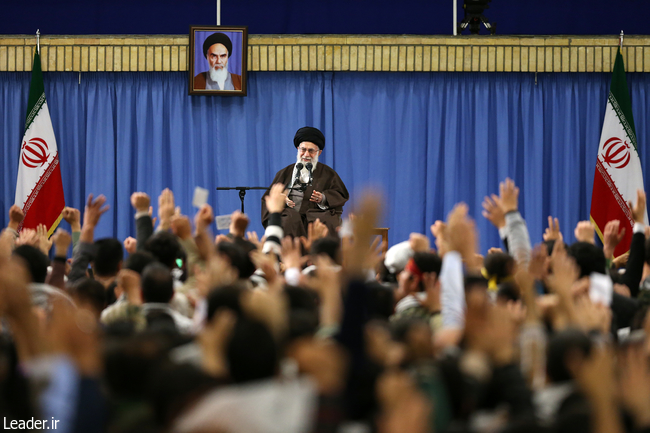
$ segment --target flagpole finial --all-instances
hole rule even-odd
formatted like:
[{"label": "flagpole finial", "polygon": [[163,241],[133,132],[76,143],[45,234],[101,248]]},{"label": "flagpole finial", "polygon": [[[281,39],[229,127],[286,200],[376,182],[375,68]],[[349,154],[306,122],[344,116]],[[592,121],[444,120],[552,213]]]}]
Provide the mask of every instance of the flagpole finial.
[{"label": "flagpole finial", "polygon": [[36,34],[37,51],[40,56],[40,29],[37,29]]},{"label": "flagpole finial", "polygon": [[623,30],[621,30],[619,40],[619,46],[622,50],[624,35],[624,34]]}]

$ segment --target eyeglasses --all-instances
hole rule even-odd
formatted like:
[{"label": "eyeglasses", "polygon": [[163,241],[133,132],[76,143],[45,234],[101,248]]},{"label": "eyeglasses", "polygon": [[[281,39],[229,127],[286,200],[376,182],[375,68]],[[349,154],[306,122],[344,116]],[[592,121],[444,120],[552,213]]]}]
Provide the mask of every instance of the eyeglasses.
[{"label": "eyeglasses", "polygon": [[299,147],[298,149],[300,153],[309,153],[309,155],[315,155],[318,151],[318,149],[310,149],[302,147]]}]

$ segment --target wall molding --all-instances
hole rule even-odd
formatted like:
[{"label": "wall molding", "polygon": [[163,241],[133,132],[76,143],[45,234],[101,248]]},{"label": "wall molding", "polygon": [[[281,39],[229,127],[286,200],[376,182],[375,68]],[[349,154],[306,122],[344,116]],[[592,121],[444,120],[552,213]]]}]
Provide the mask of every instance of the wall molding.
[{"label": "wall molding", "polygon": [[[405,71],[440,72],[448,71],[465,72],[612,72],[619,36],[603,37],[549,36],[398,36],[334,35],[249,35],[248,71],[319,71],[398,72]],[[104,36],[41,36],[42,67],[44,71],[118,72],[135,71],[188,71],[188,35],[108,35]],[[22,35],[0,35],[0,71],[31,71],[35,37]],[[627,72],[650,72],[650,36],[625,36],[623,52]]]}]

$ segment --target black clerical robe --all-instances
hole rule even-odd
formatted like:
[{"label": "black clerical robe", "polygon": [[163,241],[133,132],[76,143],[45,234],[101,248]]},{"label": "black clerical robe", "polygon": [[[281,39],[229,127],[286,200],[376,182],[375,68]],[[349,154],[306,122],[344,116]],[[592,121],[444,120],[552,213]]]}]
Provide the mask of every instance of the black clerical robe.
[{"label": "black clerical robe", "polygon": [[[312,186],[308,186],[304,192],[304,198],[299,209],[286,206],[282,213],[282,225],[285,236],[307,236],[307,225],[317,219],[327,225],[331,235],[336,235],[336,229],[341,223],[341,217],[343,206],[349,198],[349,194],[343,182],[335,171],[330,167],[319,162],[313,172],[312,177]],[[278,172],[273,180],[272,184],[281,183],[289,187],[293,181],[292,177],[295,164],[291,164]],[[323,193],[326,198],[327,209],[321,209],[317,204],[309,200],[314,190]],[[268,193],[268,190],[262,198],[262,225],[266,227],[269,216],[265,203],[265,197]]]}]

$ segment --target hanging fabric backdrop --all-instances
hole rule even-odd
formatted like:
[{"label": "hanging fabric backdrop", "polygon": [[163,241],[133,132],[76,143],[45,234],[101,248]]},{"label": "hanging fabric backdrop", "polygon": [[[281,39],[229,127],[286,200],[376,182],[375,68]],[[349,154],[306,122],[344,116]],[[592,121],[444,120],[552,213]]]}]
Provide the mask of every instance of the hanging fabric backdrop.
[{"label": "hanging fabric backdrop", "polygon": [[[173,190],[184,214],[194,215],[191,198],[195,185],[210,189],[209,201],[218,216],[240,208],[238,191],[216,191],[215,187],[268,186],[276,171],[295,160],[294,131],[308,124],[322,129],[327,142],[320,160],[336,169],[353,196],[344,210],[348,213],[366,185],[381,188],[387,201],[382,226],[390,227],[390,245],[407,238],[410,232],[428,233],[435,219],[444,219],[456,201],[466,201],[479,226],[482,251],[500,244],[497,232],[480,214],[483,196],[497,192],[499,181],[510,175],[520,188],[520,208],[527,221],[533,242],[539,242],[549,214],[559,218],[565,238],[571,242],[576,221],[588,219],[595,161],[611,74],[537,74],[515,73],[249,73],[249,97],[189,97],[186,73],[84,73],[45,73],[45,88],[59,149],[66,204],[82,209],[87,194],[105,194],[111,207],[96,231],[96,237],[134,235],[134,212],[128,199],[133,191],[149,192],[156,214],[158,193],[167,186]],[[24,124],[30,73],[0,73],[0,139],[4,147],[0,222],[6,224],[8,210],[14,200],[19,151]],[[650,76],[628,73],[642,164],[647,175],[650,153],[646,148]],[[261,232],[260,215],[261,191],[249,191],[244,202],[251,221],[250,229]]]}]

